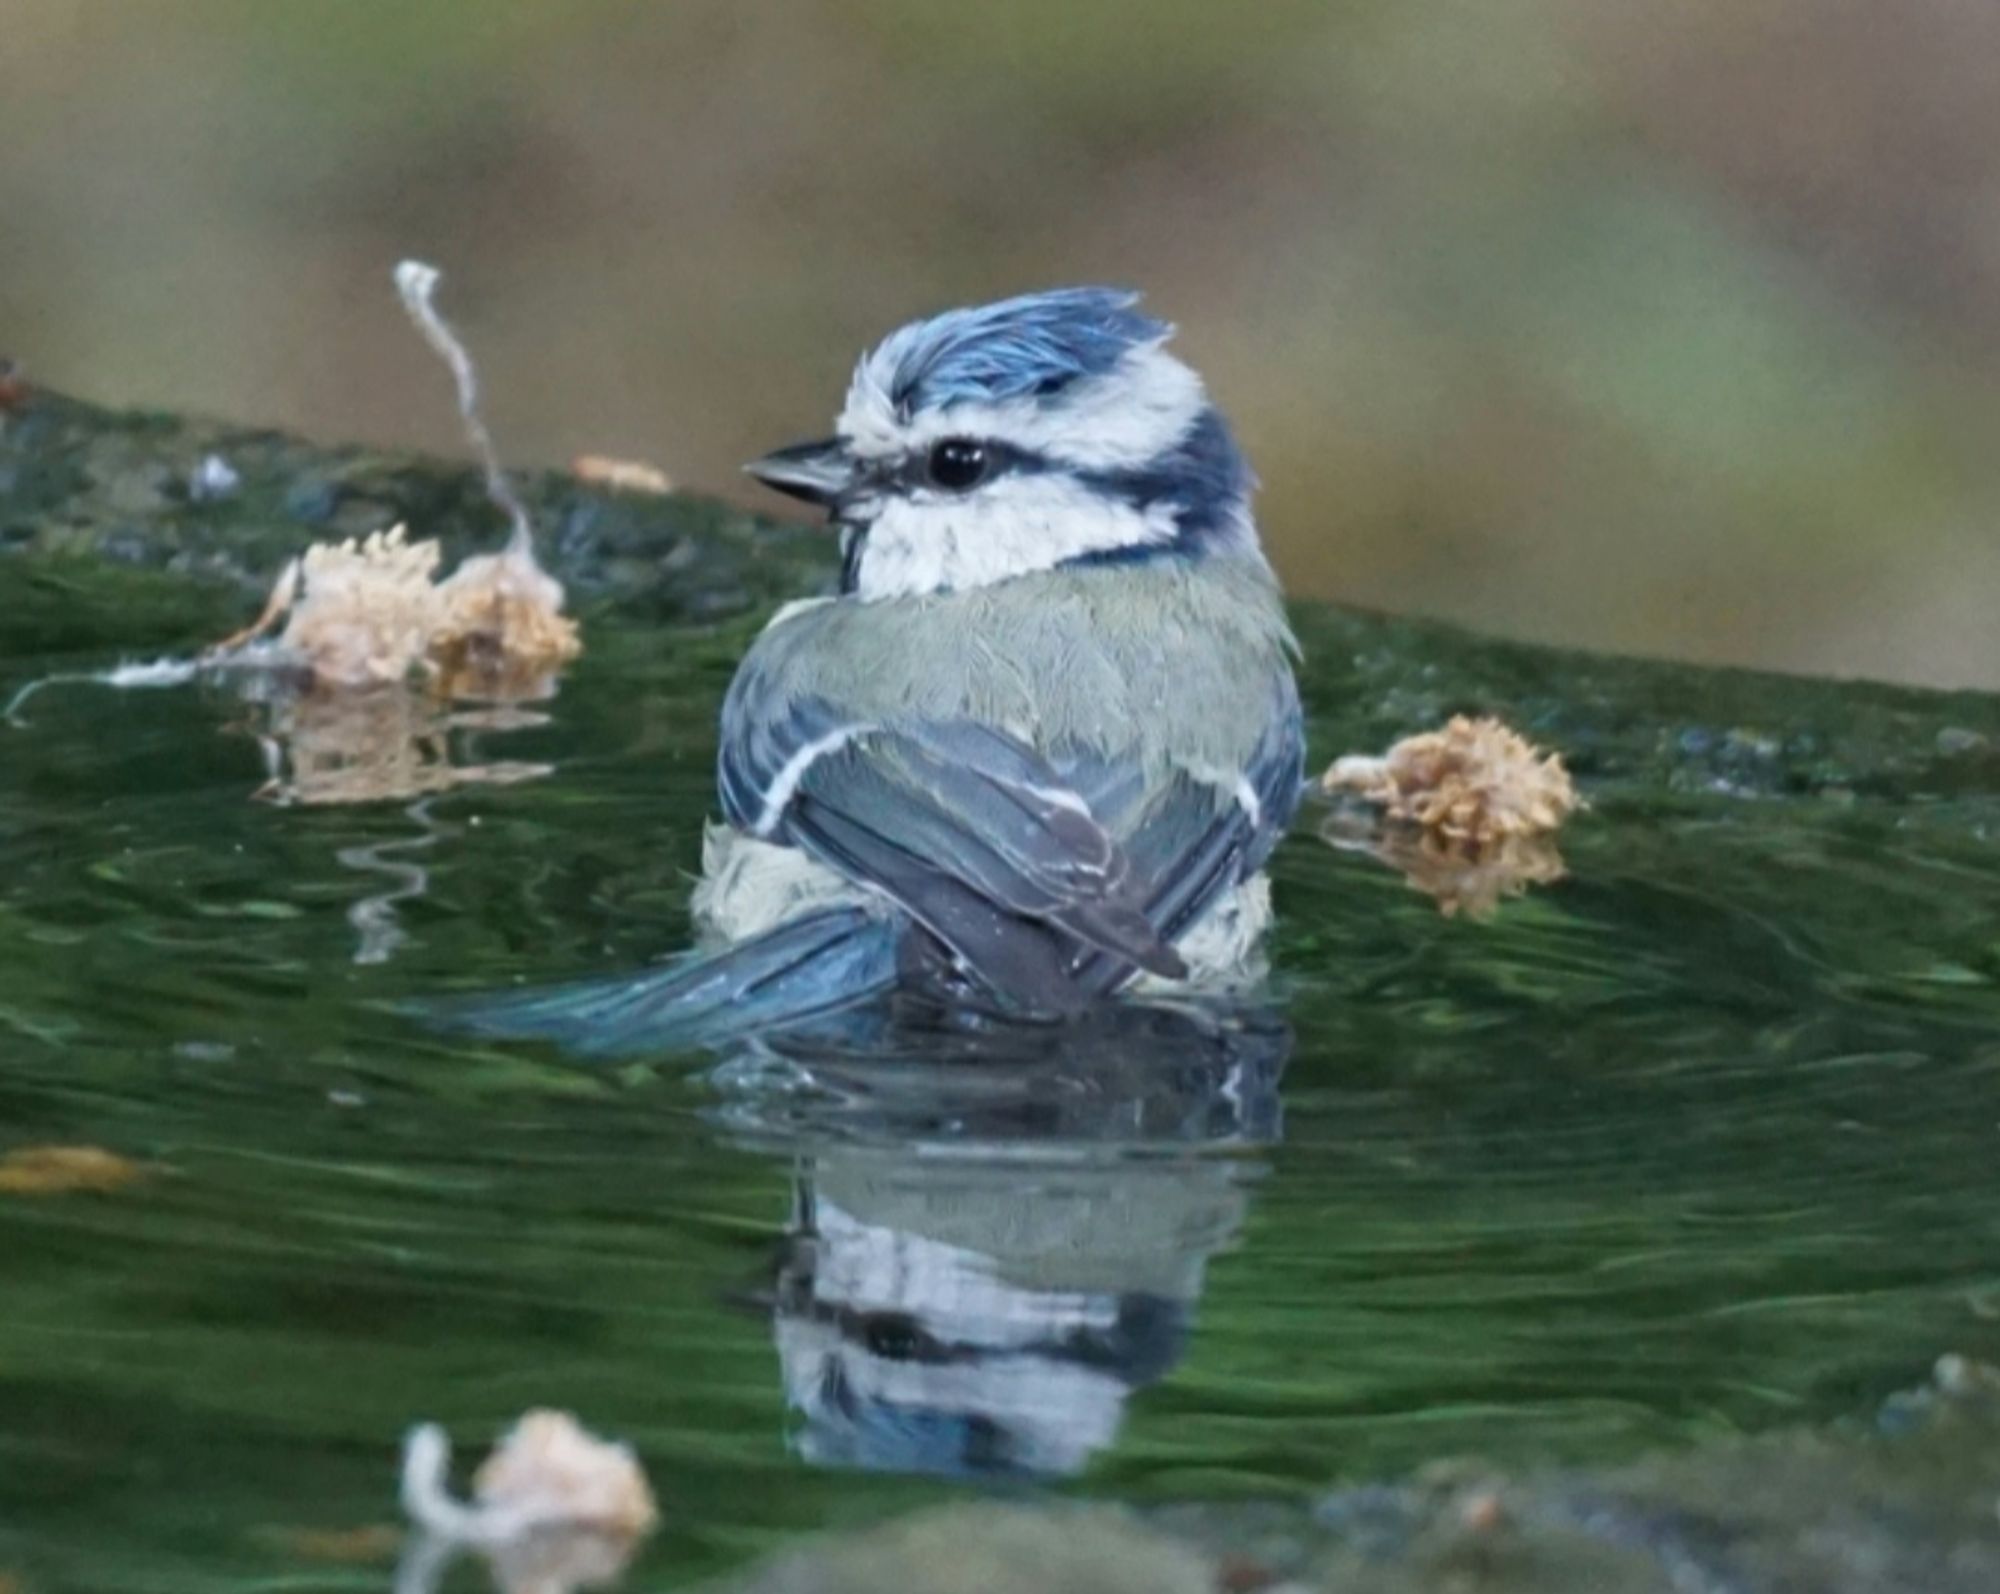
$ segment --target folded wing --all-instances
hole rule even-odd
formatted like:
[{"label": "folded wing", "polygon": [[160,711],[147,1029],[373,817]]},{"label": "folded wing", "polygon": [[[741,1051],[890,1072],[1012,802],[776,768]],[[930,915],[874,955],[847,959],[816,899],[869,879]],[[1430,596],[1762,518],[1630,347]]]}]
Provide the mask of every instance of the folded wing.
[{"label": "folded wing", "polygon": [[1299,763],[1296,705],[1274,719],[1270,755],[1233,788],[1188,775],[1152,780],[1132,762],[1084,754],[1053,761],[995,727],[962,720],[910,722],[892,728],[849,722],[824,703],[805,701],[778,715],[751,714],[726,729],[720,769],[724,808],[732,823],[774,841],[791,843],[899,905],[979,981],[1011,1003],[1046,1012],[1071,1012],[1141,969],[1175,979],[1188,971],[1171,943],[1216,896],[1259,864],[1296,803]]}]

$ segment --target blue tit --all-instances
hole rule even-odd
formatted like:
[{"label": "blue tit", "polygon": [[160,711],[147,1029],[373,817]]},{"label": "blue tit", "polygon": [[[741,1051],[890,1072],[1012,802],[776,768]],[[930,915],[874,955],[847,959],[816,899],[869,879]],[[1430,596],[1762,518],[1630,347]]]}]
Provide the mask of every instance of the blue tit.
[{"label": "blue tit", "polygon": [[1300,802],[1304,751],[1291,631],[1251,516],[1252,473],[1198,375],[1166,348],[1173,329],[1141,312],[1132,292],[1076,287],[946,313],[902,327],[860,360],[830,439],[780,450],[746,467],[763,484],[828,510],[842,549],[838,592],[782,608],[748,650],[722,706],[719,767],[721,823],[708,830],[693,908],[702,948],[634,975],[493,999],[464,1017],[491,1033],[551,1035],[587,1052],[716,1045],[820,1021],[895,994],[1011,1019],[1057,1021],[1134,993],[1230,988],[1256,980],[1271,906],[1264,865]]}]

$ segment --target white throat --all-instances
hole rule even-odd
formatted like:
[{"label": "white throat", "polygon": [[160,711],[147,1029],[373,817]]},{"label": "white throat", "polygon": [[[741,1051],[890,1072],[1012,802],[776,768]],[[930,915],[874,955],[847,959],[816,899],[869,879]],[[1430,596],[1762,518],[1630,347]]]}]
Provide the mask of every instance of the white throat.
[{"label": "white throat", "polygon": [[864,601],[966,590],[1049,569],[1089,554],[1159,546],[1171,542],[1176,534],[1175,511],[1164,503],[1142,511],[1056,472],[1002,478],[963,498],[928,494],[890,500],[869,527],[856,573],[856,595]]}]

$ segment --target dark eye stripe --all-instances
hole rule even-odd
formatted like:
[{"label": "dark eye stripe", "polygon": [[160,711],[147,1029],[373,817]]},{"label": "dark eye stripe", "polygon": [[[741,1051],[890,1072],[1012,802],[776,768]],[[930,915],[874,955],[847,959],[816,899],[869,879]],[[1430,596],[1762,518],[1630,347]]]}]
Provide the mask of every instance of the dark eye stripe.
[{"label": "dark eye stripe", "polygon": [[[1041,474],[1061,468],[1045,456],[1009,443],[988,439],[976,439],[986,451],[988,464],[981,486],[1006,476]],[[936,490],[930,476],[930,452],[933,445],[927,445],[919,451],[881,464],[873,475],[873,483],[883,492],[906,494],[919,489]]]}]

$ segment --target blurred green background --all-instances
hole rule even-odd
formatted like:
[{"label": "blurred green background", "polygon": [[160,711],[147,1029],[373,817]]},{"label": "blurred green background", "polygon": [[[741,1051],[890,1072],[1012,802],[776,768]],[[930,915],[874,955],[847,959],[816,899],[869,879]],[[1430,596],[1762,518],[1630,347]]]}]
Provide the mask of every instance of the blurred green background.
[{"label": "blurred green background", "polygon": [[1030,287],[1099,279],[1144,286],[1235,421],[1264,479],[1264,530],[1293,589],[1542,639],[1812,671],[2000,687],[2000,5],[1970,0],[1355,0],[1351,3],[1039,0],[965,7],[928,0],[415,3],[411,0],[0,0],[0,348],[45,382],[105,400],[169,403],[338,436],[460,449],[441,375],[400,318],[386,273],[411,253],[447,269],[446,303],[479,352],[501,447],[520,464],[596,451],[654,460],[682,483],[751,498],[736,462],[826,427],[858,349],[912,314]]}]

